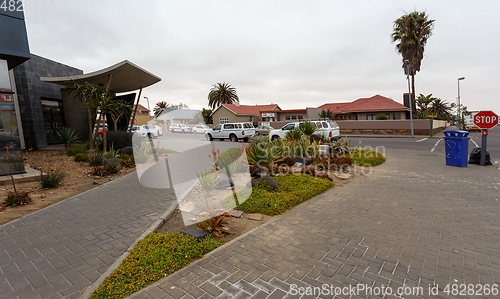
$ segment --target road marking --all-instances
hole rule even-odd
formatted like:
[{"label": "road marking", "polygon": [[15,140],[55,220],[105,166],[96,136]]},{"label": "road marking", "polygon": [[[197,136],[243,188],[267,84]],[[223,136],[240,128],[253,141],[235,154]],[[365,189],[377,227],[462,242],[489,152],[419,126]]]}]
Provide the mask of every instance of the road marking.
[{"label": "road marking", "polygon": [[475,146],[475,147],[479,147],[479,145],[471,138],[470,140],[472,141]]},{"label": "road marking", "polygon": [[434,146],[431,150],[431,152],[435,152],[434,151],[437,146],[443,139],[439,139],[435,144]]},{"label": "road marking", "polygon": [[417,142],[421,142],[426,140],[429,138],[424,138],[420,140],[415,141]]}]

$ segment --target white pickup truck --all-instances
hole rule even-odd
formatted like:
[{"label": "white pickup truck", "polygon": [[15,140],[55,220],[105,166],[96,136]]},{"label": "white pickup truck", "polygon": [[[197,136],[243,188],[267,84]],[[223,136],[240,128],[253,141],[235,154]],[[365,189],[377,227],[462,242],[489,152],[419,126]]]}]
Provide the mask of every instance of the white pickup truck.
[{"label": "white pickup truck", "polygon": [[134,134],[136,134],[141,137],[152,139],[154,139],[158,137],[160,135],[159,132],[158,128],[157,128],[153,125],[143,125],[134,131]]},{"label": "white pickup truck", "polygon": [[248,138],[255,136],[255,129],[251,123],[226,123],[224,124],[220,124],[216,125],[213,129],[207,129],[205,133],[207,140],[211,141],[214,139],[219,139],[220,141],[224,141],[224,139],[229,139],[233,142],[237,142],[238,140],[243,139],[246,143],[248,140]]},{"label": "white pickup truck", "polygon": [[[332,141],[340,138],[340,130],[338,125],[335,121],[329,120],[324,120],[320,121],[309,121],[316,125],[319,129],[312,135],[319,135],[326,139],[328,139]],[[288,131],[299,127],[302,122],[293,122],[285,125],[280,129],[272,130],[269,132],[268,139],[274,140],[280,138],[285,139]]]}]

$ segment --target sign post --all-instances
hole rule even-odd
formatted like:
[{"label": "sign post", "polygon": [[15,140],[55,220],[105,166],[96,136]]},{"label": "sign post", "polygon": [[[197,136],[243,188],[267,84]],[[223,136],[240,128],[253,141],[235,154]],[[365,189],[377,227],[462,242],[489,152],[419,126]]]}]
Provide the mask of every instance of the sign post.
[{"label": "sign post", "polygon": [[498,115],[491,111],[481,111],[474,116],[474,124],[480,128],[482,132],[481,156],[480,161],[480,165],[483,166],[485,165],[486,153],[487,140],[488,130],[498,125],[499,119]]}]

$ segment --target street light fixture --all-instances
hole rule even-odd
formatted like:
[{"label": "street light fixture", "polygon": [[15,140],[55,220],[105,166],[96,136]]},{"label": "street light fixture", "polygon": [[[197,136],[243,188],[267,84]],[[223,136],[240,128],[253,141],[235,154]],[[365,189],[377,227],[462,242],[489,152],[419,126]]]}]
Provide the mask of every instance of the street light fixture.
[{"label": "street light fixture", "polygon": [[460,118],[460,105],[461,107],[460,100],[460,81],[465,79],[465,77],[461,77],[459,78],[458,79],[458,107],[457,124],[459,129],[461,129]]},{"label": "street light fixture", "polygon": [[152,118],[151,120],[151,115],[149,101],[148,97],[144,97],[146,100],[147,98],[148,108],[148,112],[150,120],[151,122]]},{"label": "street light fixture", "polygon": [[412,100],[412,96],[410,86],[410,77],[409,64],[409,60],[404,60],[404,62],[406,65],[406,72],[408,83],[408,90],[410,111],[410,115],[411,135],[414,136],[413,119]]}]

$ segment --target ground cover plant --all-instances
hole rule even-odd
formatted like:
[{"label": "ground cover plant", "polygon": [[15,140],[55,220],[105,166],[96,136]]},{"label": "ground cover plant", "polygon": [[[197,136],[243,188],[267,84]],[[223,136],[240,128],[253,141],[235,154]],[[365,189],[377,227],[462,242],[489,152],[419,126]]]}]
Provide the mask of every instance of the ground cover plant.
[{"label": "ground cover plant", "polygon": [[55,188],[61,186],[63,180],[65,176],[63,172],[57,171],[51,171],[49,172],[41,175],[40,182],[42,188],[48,188],[46,189]]},{"label": "ground cover plant", "polygon": [[352,158],[354,164],[360,165],[363,166],[376,166],[381,164],[385,162],[386,159],[384,158],[382,154],[376,151],[369,150],[363,149],[354,149],[350,151],[350,152],[347,156],[351,158]]},{"label": "ground cover plant", "polygon": [[223,244],[223,243],[210,235],[200,241],[196,240],[194,237],[176,233],[151,233],[138,243],[131,253],[113,273],[104,280],[103,284],[94,292],[90,298],[123,298],[172,273],[178,270]]},{"label": "ground cover plant", "polygon": [[[242,190],[238,191],[238,198],[244,198],[248,196],[247,200],[234,208],[249,213],[258,213],[272,216],[280,214],[292,207],[317,195],[335,185],[329,179],[317,178],[304,174],[299,175],[290,175],[274,177],[280,185],[279,190],[273,190],[263,181],[258,182],[253,189],[246,188]],[[233,196],[223,199],[224,206],[228,207],[234,207]]]}]

